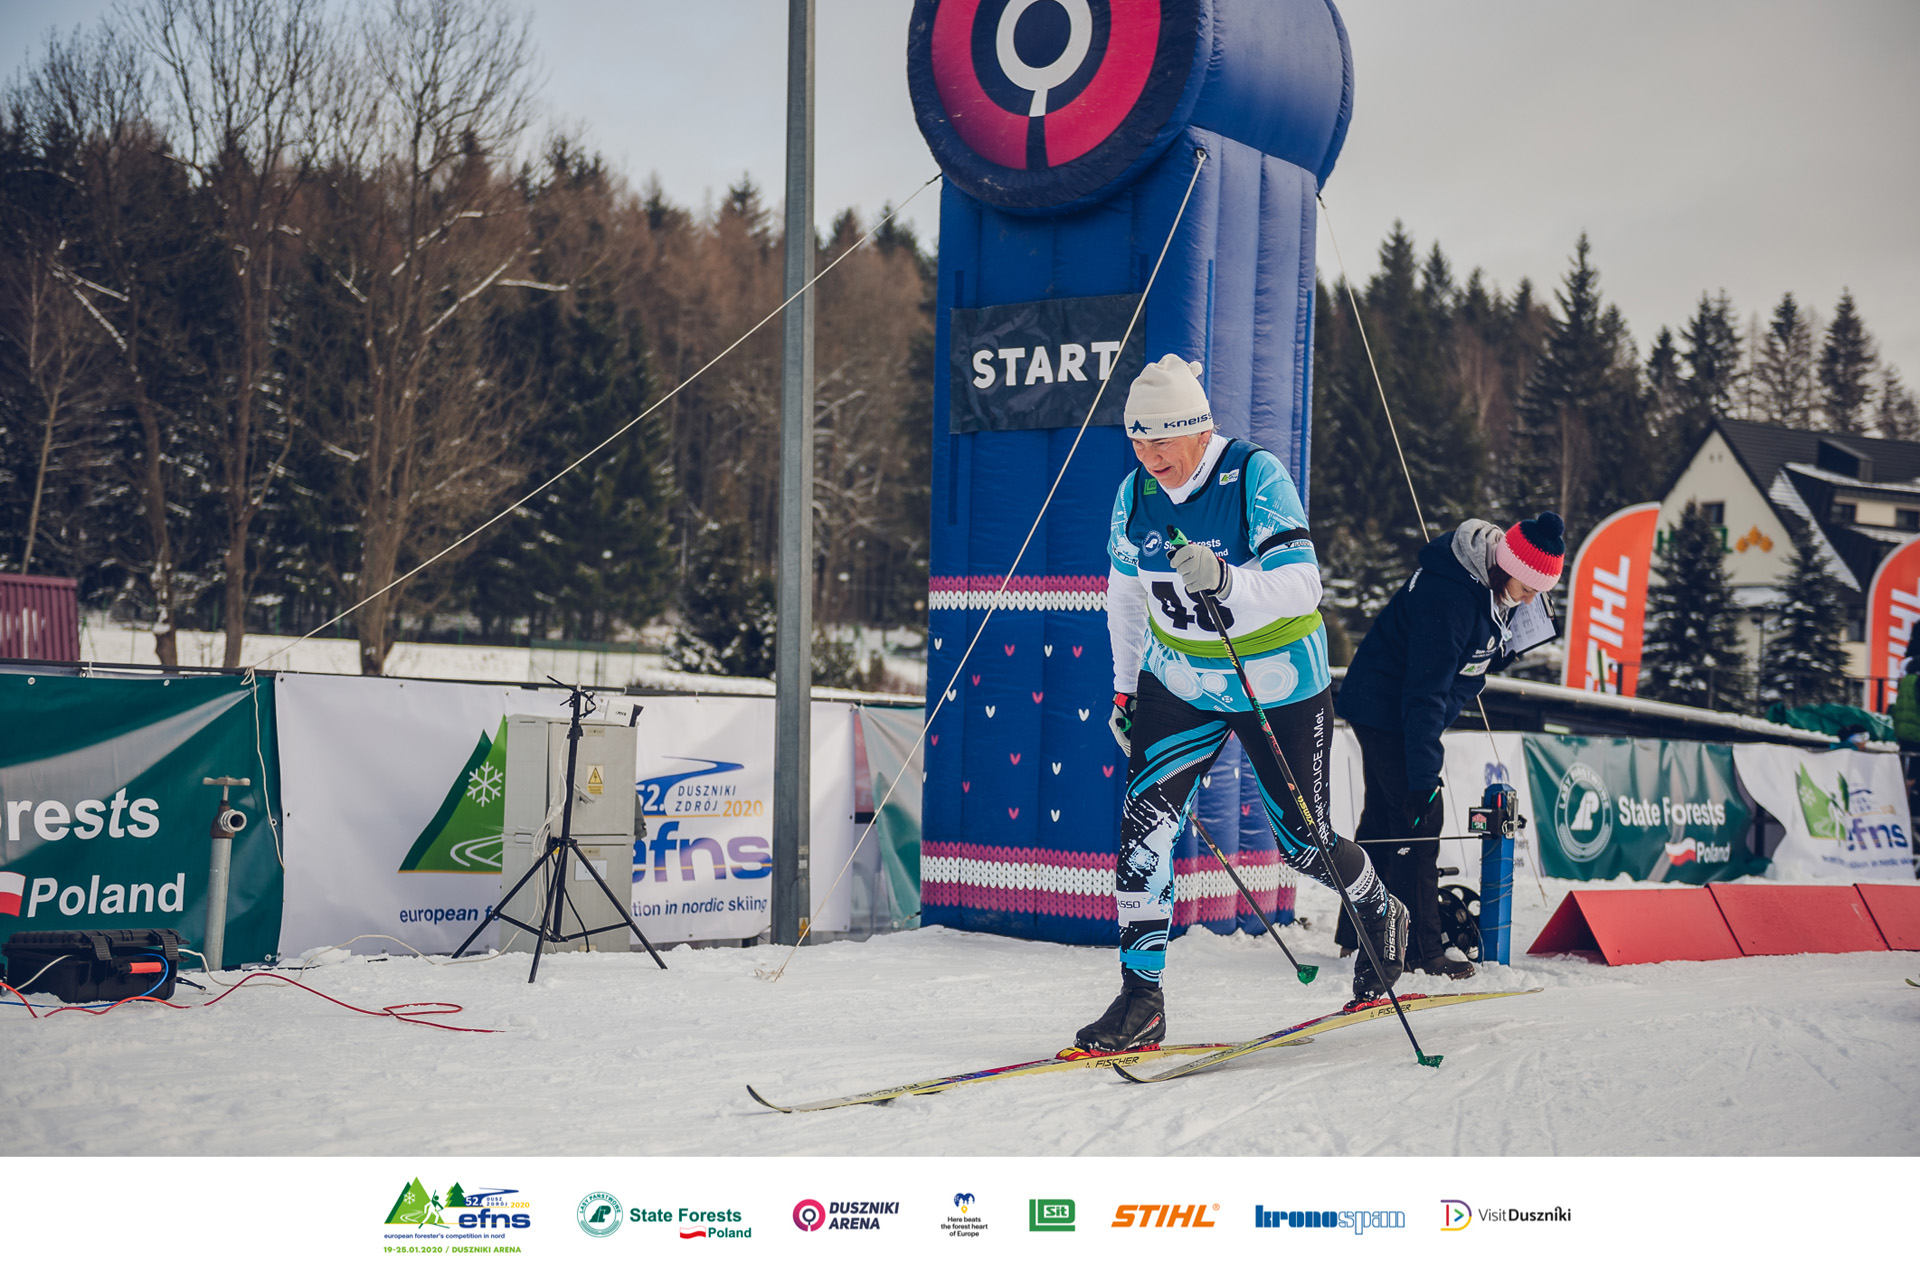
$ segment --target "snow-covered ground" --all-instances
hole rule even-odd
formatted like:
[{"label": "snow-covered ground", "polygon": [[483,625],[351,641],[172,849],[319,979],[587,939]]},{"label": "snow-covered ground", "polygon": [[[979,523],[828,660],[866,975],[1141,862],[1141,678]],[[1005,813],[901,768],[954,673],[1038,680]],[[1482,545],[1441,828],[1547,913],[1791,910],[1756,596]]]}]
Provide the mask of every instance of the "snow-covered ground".
[{"label": "snow-covered ground", "polygon": [[[11,1154],[745,1154],[1920,1155],[1920,988],[1920,954],[1820,955],[1621,967],[1522,955],[1566,890],[1579,884],[1521,882],[1516,893],[1516,963],[1461,985],[1413,975],[1401,992],[1541,988],[1541,994],[1427,1011],[1410,1021],[1425,1050],[1446,1055],[1440,1070],[1418,1067],[1399,1025],[1385,1018],[1150,1089],[1092,1070],[992,1082],[873,1107],[783,1116],[752,1103],[744,1085],[791,1102],[1048,1055],[1101,1010],[1117,985],[1112,953],[936,929],[802,950],[777,984],[754,975],[783,956],[773,948],[670,950],[662,973],[643,955],[550,955],[530,988],[526,955],[444,967],[419,958],[351,959],[307,971],[309,985],[364,1008],[442,998],[465,1006],[455,1023],[504,1031],[460,1035],[351,1013],[301,991],[258,982],[214,1007],[179,1012],[145,1005],[31,1022],[21,1008],[0,1012],[0,1086]],[[1172,944],[1168,980],[1171,1036],[1183,1041],[1246,1038],[1339,1007],[1352,965],[1332,949],[1332,896],[1311,884],[1301,890],[1310,927],[1285,930],[1294,952],[1324,969],[1313,987],[1299,986],[1269,939],[1196,932]]]}]

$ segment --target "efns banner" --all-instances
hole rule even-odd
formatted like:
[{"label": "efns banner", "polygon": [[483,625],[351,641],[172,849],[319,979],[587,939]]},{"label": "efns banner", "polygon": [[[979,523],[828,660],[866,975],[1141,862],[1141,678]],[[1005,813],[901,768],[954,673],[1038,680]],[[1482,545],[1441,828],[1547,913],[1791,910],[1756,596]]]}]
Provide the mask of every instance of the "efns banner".
[{"label": "efns banner", "polygon": [[1556,878],[1604,881],[1623,873],[1636,880],[1697,884],[1763,873],[1769,863],[1752,848],[1753,808],[1736,783],[1732,746],[1688,741],[1528,735],[1524,744],[1543,874]]},{"label": "efns banner", "polygon": [[265,960],[279,949],[283,875],[265,805],[279,813],[274,686],[230,676],[127,678],[0,674],[0,794],[0,941],[17,932],[169,928],[196,950],[204,943],[211,828],[221,791],[203,784],[205,776],[248,778],[252,785],[232,790],[230,801],[249,821],[233,841],[224,955],[228,965]]},{"label": "efns banner", "polygon": [[[1104,609],[1107,525],[1115,490],[1134,460],[1116,422],[1132,361],[1174,352],[1199,361],[1219,430],[1270,449],[1309,497],[1309,379],[1315,276],[1315,200],[1340,151],[1352,109],[1352,67],[1344,27],[1329,0],[915,0],[908,41],[909,88],[918,124],[944,174],[940,227],[934,410],[929,695],[944,690],[1068,453],[1100,378],[1108,378],[1101,409],[964,673],[927,734],[923,856],[923,922],[1060,941],[1111,945],[1117,938],[1111,891],[1125,763],[1105,726],[1112,691]],[[1110,313],[1144,291],[1203,150],[1207,158],[1128,350],[1101,348],[1120,339]],[[1223,761],[1203,797],[1227,829],[1229,812],[1261,812],[1249,771]],[[1195,862],[1180,888],[1210,891],[1226,880]],[[1265,862],[1272,838],[1255,833],[1236,854]],[[1229,905],[1191,920],[1229,926],[1238,911]]]}]

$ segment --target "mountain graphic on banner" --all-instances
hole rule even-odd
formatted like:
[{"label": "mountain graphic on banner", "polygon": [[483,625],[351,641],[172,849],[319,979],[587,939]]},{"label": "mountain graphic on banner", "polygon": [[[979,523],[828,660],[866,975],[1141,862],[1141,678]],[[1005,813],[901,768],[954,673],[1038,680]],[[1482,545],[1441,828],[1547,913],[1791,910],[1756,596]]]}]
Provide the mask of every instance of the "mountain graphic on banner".
[{"label": "mountain graphic on banner", "polygon": [[436,814],[416,840],[399,867],[399,872],[497,874],[502,866],[504,807],[503,799],[506,728],[504,717],[493,737],[482,731],[472,752],[452,782]]},{"label": "mountain graphic on banner", "polygon": [[1804,764],[1798,769],[1797,782],[1798,795],[1809,836],[1815,838],[1839,840],[1842,836],[1841,823],[1835,816],[1836,806],[1841,813],[1846,812],[1848,796],[1844,777],[1839,779],[1841,797],[1839,801],[1819,786],[1808,773]]},{"label": "mountain graphic on banner", "polygon": [[441,1213],[441,1206],[436,1197],[427,1191],[417,1176],[403,1188],[385,1223],[392,1225],[413,1225],[447,1227]]}]

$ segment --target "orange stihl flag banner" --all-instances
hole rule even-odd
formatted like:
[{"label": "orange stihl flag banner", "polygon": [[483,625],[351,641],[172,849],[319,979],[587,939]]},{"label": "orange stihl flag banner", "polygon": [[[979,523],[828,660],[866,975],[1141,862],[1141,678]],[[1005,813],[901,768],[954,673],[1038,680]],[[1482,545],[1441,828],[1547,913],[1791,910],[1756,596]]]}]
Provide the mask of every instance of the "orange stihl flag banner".
[{"label": "orange stihl flag banner", "polygon": [[1577,555],[1567,597],[1566,651],[1562,682],[1564,686],[1634,696],[1641,659],[1649,573],[1660,509],[1659,503],[1645,503],[1622,508],[1600,522],[1586,538]]},{"label": "orange stihl flag banner", "polygon": [[1914,623],[1920,616],[1920,536],[1903,542],[1882,561],[1869,586],[1866,637],[1868,676],[1865,691],[1866,708],[1885,713],[1895,696],[1897,682],[1904,673],[1904,659]]}]

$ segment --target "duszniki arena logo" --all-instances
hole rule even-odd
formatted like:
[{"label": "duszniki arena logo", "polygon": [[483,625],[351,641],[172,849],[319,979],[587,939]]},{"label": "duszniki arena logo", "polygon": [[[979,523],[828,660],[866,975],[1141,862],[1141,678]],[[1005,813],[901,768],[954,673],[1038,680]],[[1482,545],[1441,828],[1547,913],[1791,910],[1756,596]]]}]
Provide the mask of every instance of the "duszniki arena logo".
[{"label": "duszniki arena logo", "polygon": [[823,1204],[816,1200],[809,1199],[800,1201],[795,1207],[793,1213],[793,1219],[796,1226],[803,1231],[810,1232],[819,1230],[825,1222],[826,1212]]},{"label": "duszniki arena logo", "polygon": [[1585,763],[1574,763],[1568,769],[1559,786],[1554,813],[1556,831],[1564,854],[1573,861],[1584,862],[1594,859],[1608,846],[1613,828],[1613,812],[1609,792],[1599,775]]},{"label": "duszniki arena logo", "polygon": [[576,1219],[583,1232],[592,1237],[601,1238],[609,1236],[620,1228],[624,1215],[623,1207],[619,1200],[609,1193],[595,1191],[584,1197],[578,1205]]}]

